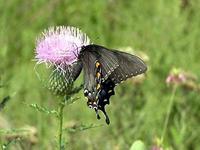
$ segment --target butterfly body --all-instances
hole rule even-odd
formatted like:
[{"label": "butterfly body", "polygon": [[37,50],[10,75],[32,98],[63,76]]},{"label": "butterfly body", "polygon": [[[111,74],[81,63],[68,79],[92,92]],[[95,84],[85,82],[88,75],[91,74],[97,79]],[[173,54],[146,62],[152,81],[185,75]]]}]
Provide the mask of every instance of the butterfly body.
[{"label": "butterfly body", "polygon": [[100,119],[98,112],[100,109],[104,114],[106,118],[106,123],[109,124],[110,122],[105,110],[105,106],[110,103],[109,98],[115,94],[114,89],[116,85],[125,80],[131,77],[144,73],[147,69],[145,64],[139,57],[123,52],[115,50],[111,50],[106,48],[102,46],[91,44],[92,45],[83,46],[78,57],[81,63],[79,71],[83,66],[84,76],[84,95],[88,100],[87,105],[96,111],[97,118]]}]

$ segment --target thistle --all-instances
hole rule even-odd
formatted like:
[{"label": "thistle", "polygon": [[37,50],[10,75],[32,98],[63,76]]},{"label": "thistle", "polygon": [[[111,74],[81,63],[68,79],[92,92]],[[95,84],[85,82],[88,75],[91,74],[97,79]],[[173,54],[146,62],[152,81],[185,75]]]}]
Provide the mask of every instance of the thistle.
[{"label": "thistle", "polygon": [[70,98],[70,96],[78,91],[77,89],[82,89],[80,88],[73,88],[73,83],[76,79],[80,73],[82,67],[76,67],[82,65],[78,60],[78,56],[82,47],[87,45],[91,42],[88,37],[78,29],[74,27],[68,27],[60,26],[58,27],[52,27],[45,31],[37,38],[36,43],[36,53],[35,58],[38,64],[44,63],[47,67],[51,69],[51,73],[49,77],[49,80],[47,84],[48,89],[55,94],[63,97],[59,104],[58,113],[59,122],[58,141],[58,146],[60,150],[64,148],[62,136],[63,126],[63,110],[67,102]]},{"label": "thistle", "polygon": [[173,68],[169,74],[166,79],[166,82],[169,86],[170,84],[173,85],[177,85],[184,84],[186,81],[186,75],[185,74],[181,69]]},{"label": "thistle", "polygon": [[86,34],[82,33],[80,29],[73,27],[69,27],[59,26],[57,27],[51,27],[47,30],[46,30],[37,38],[36,43],[36,54],[35,58],[39,64],[42,63],[55,66],[55,68],[59,68],[63,71],[65,71],[66,67],[72,66],[76,61],[77,63],[78,55],[80,52],[82,46],[90,45],[90,41]]},{"label": "thistle", "polygon": [[80,62],[78,60],[78,56],[80,52],[82,46],[87,46],[90,42],[90,41],[86,34],[82,33],[80,29],[73,27],[69,27],[59,26],[57,27],[51,27],[43,32],[37,39],[36,42],[36,50],[35,48],[36,53],[35,58],[38,64],[44,63],[49,68],[51,68],[52,72],[49,77],[49,80],[47,84],[48,89],[54,93],[54,94],[63,96],[69,93],[73,86],[73,83],[76,79],[81,71],[81,69],[77,70],[77,65],[80,65]]}]

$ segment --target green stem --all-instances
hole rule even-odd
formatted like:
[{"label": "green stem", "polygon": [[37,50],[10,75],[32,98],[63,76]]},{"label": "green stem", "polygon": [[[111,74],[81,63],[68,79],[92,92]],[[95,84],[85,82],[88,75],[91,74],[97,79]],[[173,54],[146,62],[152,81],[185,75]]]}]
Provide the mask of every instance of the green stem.
[{"label": "green stem", "polygon": [[173,85],[172,93],[169,104],[167,111],[167,115],[164,123],[164,126],[161,138],[161,143],[163,143],[167,128],[170,116],[171,111],[173,104],[176,91],[177,87],[177,85],[175,85],[174,87]]},{"label": "green stem", "polygon": [[63,149],[62,140],[62,135],[63,121],[63,112],[65,105],[65,99],[62,99],[60,104],[59,107],[59,130],[58,134],[59,140],[58,138],[59,142],[58,140],[59,147],[59,150],[62,150]]}]

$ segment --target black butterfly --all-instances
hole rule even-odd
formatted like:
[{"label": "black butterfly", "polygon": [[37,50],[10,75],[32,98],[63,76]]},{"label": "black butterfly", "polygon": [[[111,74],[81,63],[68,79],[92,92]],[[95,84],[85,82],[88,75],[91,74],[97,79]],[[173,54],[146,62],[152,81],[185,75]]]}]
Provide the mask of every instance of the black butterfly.
[{"label": "black butterfly", "polygon": [[111,96],[115,94],[114,87],[122,81],[126,80],[128,78],[144,73],[147,69],[147,67],[143,61],[139,57],[123,52],[108,49],[102,46],[96,45],[90,44],[92,45],[83,46],[78,57],[78,62],[74,68],[72,72],[74,79],[78,77],[83,67],[84,73],[84,94],[88,100],[87,105],[96,111],[97,119],[101,119],[98,113],[98,110],[101,110],[104,114],[106,118],[106,123],[108,124],[110,123],[109,118],[105,110],[105,104],[109,104],[109,100]]}]

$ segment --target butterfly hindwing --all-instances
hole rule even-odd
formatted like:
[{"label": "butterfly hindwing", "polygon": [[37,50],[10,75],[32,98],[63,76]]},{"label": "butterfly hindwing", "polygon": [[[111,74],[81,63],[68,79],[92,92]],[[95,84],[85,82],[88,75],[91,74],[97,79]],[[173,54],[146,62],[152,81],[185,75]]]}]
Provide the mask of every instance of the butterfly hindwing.
[{"label": "butterfly hindwing", "polygon": [[111,123],[110,122],[110,121],[105,109],[105,106],[110,103],[110,97],[116,93],[114,91],[115,83],[108,78],[105,82],[102,83],[100,93],[99,91],[98,98],[98,109],[100,109],[104,114],[106,119],[105,119],[107,124]]}]

